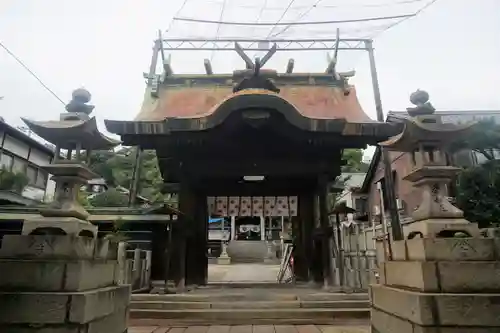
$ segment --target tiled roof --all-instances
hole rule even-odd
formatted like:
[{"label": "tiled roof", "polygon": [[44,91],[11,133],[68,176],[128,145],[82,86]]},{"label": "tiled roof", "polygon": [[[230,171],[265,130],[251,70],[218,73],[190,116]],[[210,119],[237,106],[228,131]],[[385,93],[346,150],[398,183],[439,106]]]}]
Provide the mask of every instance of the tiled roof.
[{"label": "tiled roof", "polygon": [[[141,111],[135,120],[142,121],[157,121],[169,118],[198,118],[210,115],[226,100],[233,96],[232,87],[224,86],[184,87],[175,86],[160,90],[158,99],[151,97],[150,92],[146,92],[145,99]],[[332,86],[298,85],[282,86],[278,95],[294,106],[303,116],[313,119],[345,119],[349,122],[367,122],[372,120],[366,114],[359,103],[354,87],[351,87],[350,93],[346,96],[341,88]]]}]

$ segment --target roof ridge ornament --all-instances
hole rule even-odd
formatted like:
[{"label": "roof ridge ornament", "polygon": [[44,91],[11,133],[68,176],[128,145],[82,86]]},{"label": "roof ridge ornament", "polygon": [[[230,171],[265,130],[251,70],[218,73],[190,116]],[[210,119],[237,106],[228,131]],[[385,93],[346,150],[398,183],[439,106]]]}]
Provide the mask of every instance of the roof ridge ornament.
[{"label": "roof ridge ornament", "polygon": [[235,41],[235,50],[238,54],[246,63],[246,70],[240,71],[237,70],[233,72],[233,80],[238,80],[240,76],[244,77],[239,82],[234,85],[233,91],[234,93],[245,89],[263,89],[278,93],[281,91],[274,83],[271,78],[277,76],[277,72],[274,70],[261,71],[262,67],[270,60],[277,50],[277,44],[275,43],[264,56],[261,60],[258,56],[253,63],[250,58],[243,50],[239,43]]},{"label": "roof ridge ornament", "polygon": [[327,74],[331,74],[336,81],[341,81],[342,83],[341,87],[345,96],[348,96],[350,93],[350,87],[348,83],[349,77],[354,76],[354,71],[346,73],[348,75],[343,75],[336,71],[336,67],[338,58],[338,54],[340,42],[340,30],[338,27],[336,30],[336,35],[334,51],[333,56],[327,53],[327,59],[328,65],[326,71]]}]

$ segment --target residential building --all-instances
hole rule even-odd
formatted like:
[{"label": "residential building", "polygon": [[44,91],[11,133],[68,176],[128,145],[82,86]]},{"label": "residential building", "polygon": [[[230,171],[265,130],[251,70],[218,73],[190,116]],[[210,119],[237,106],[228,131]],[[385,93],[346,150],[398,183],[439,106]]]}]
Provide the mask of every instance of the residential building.
[{"label": "residential building", "polygon": [[342,173],[341,178],[344,182],[343,191],[337,196],[336,201],[337,204],[344,204],[348,207],[354,209],[358,214],[362,214],[366,212],[366,201],[362,195],[359,195],[359,189],[362,185],[366,177],[366,173]]},{"label": "residential building", "polygon": [[[0,166],[9,170],[26,174],[29,180],[28,186],[23,190],[22,197],[37,201],[47,201],[53,198],[55,190],[55,183],[51,180],[49,174],[40,166],[50,164],[55,154],[53,148],[38,141],[29,135],[14,127],[8,124],[0,118]],[[13,197],[11,192],[10,197]]]},{"label": "residential building", "polygon": [[[391,168],[393,176],[398,208],[403,218],[410,215],[411,212],[417,208],[421,201],[421,190],[414,187],[412,183],[403,179],[411,170],[411,158],[410,154],[399,152],[390,152]],[[383,198],[385,204],[381,206],[381,199],[377,187],[381,185],[383,193],[385,189],[384,174],[384,164],[382,158],[381,149],[377,147],[373,157],[368,171],[359,191],[362,197],[368,201],[368,212],[374,220],[379,221],[382,206],[387,210],[388,206],[386,198]],[[500,111],[438,111],[434,114],[440,115],[443,123],[452,123],[457,124],[480,120],[490,120],[500,124]],[[464,150],[455,154],[449,161],[457,166],[470,166],[482,163],[487,159],[482,154],[468,150]],[[409,115],[405,112],[389,112],[386,121],[394,123],[400,123]],[[449,189],[453,191],[453,184]]]}]

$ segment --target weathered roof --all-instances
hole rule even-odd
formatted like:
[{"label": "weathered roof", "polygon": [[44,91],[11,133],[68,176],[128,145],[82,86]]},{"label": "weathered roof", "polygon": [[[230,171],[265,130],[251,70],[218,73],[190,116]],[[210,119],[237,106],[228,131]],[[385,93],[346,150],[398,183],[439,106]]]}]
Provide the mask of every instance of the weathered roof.
[{"label": "weathered roof", "polygon": [[102,134],[98,129],[95,117],[93,117],[88,120],[54,121],[34,121],[22,118],[30,130],[45,140],[58,146],[62,149],[76,149],[76,143],[81,143],[81,148],[87,150],[103,150],[110,149],[120,144],[120,141],[112,139]]},{"label": "weathered roof", "polygon": [[[291,87],[283,89],[289,93],[279,94],[264,89],[246,89],[230,94],[217,103],[214,95],[203,95],[201,91],[193,96],[186,94],[185,89],[173,94],[178,94],[174,100],[176,104],[168,104],[169,97],[159,98],[151,105],[150,112],[141,114],[142,121],[118,121],[106,120],[105,124],[109,132],[121,135],[135,135],[168,134],[175,131],[198,131],[213,128],[223,123],[226,118],[235,112],[249,109],[272,110],[279,113],[291,124],[302,130],[317,132],[327,132],[349,136],[372,138],[378,142],[398,133],[391,124],[372,121],[362,110],[356,98],[354,88],[349,96],[345,96],[335,87],[313,87],[309,90],[295,90]],[[181,117],[181,102],[186,98],[183,108],[196,116],[189,116]],[[210,108],[203,112],[196,112],[202,104]],[[220,97],[224,95],[216,88],[212,88]],[[164,110],[161,117],[154,110]],[[197,95],[204,96],[196,103]],[[302,111],[297,104],[292,103],[301,103]],[[310,110],[307,116],[303,110]],[[170,93],[164,92],[165,96]]]},{"label": "weathered roof", "polygon": [[[192,87],[178,86],[171,86],[160,90],[157,98],[151,96],[151,92],[146,92],[142,108],[136,119],[140,121],[156,121],[168,118],[199,118],[208,116],[216,111],[218,107],[239,93],[232,93],[232,86],[219,86],[196,86]],[[342,88],[335,86],[329,86],[305,85],[296,85],[280,86],[280,91],[277,95],[292,105],[305,117],[313,119],[344,119],[350,122],[367,122],[371,120],[363,110],[358,100],[355,88],[350,86],[350,93],[346,96]]]}]

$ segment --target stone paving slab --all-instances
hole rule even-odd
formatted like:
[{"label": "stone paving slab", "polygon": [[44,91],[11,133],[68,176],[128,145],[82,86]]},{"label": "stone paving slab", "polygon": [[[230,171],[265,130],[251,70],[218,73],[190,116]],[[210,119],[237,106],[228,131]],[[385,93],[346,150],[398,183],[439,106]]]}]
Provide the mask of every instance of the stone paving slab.
[{"label": "stone paving slab", "polygon": [[216,283],[219,282],[233,283],[238,282],[276,282],[277,277],[279,270],[279,265],[274,265],[254,263],[246,263],[242,264],[234,264],[226,265],[208,264],[208,282]]},{"label": "stone paving slab", "polygon": [[183,327],[177,326],[173,327],[163,326],[153,326],[129,327],[128,333],[369,333],[371,329],[367,326],[348,326],[326,325],[222,325],[200,326],[193,325]]}]

